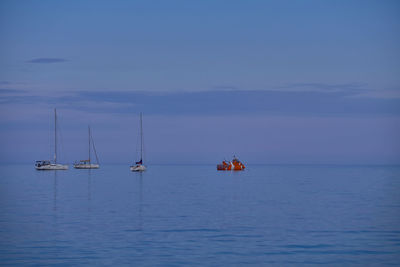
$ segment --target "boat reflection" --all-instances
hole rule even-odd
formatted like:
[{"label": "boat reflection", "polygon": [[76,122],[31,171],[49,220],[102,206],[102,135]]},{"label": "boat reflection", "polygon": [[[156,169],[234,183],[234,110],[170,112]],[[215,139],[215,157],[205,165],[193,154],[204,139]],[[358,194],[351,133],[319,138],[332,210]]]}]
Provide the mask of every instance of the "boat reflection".
[{"label": "boat reflection", "polygon": [[57,194],[58,184],[57,173],[59,172],[55,171],[54,174],[54,184],[53,189],[54,193],[53,198],[53,211],[56,212],[57,210]]},{"label": "boat reflection", "polygon": [[144,173],[140,172],[138,174],[138,195],[139,199],[137,207],[138,209],[138,227],[141,232],[143,229],[143,174]]},{"label": "boat reflection", "polygon": [[91,207],[92,191],[91,193],[92,189],[92,176],[91,169],[87,169],[88,172],[87,177],[87,194],[88,206],[87,204],[88,208],[88,212],[91,212]]}]

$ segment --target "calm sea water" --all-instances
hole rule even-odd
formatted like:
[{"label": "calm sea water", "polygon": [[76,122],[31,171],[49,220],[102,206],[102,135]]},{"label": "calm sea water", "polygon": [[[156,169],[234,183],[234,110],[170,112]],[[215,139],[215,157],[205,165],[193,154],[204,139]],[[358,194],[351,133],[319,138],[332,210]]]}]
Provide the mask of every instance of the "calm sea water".
[{"label": "calm sea water", "polygon": [[325,264],[331,266],[354,265],[400,265],[400,167],[378,166],[249,166],[245,172],[217,172],[214,166],[152,166],[144,173],[132,173],[125,165],[102,165],[100,170],[35,171],[32,165],[2,165],[0,173],[0,264],[5,265],[31,264],[36,265],[129,265],[142,266],[189,265],[210,266],[233,265],[268,265],[285,266],[290,265]]}]

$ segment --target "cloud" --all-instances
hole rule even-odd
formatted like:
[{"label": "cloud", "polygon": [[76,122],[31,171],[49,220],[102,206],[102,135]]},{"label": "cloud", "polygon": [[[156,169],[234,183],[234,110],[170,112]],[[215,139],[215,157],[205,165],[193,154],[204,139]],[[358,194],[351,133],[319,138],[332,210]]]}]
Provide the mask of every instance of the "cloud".
[{"label": "cloud", "polygon": [[358,93],[342,91],[290,91],[230,90],[219,90],[217,91],[187,92],[170,92],[166,93],[137,91],[82,91],[72,92],[67,95],[32,95],[27,94],[17,95],[0,95],[0,103],[7,104],[17,103],[24,104],[44,104],[72,110],[78,110],[88,112],[129,114],[141,112],[156,115],[222,115],[242,115],[307,116],[400,116],[400,98],[385,98],[355,97]]},{"label": "cloud", "polygon": [[400,99],[394,99],[362,98],[352,98],[353,93],[345,92],[316,92],[312,91],[300,92],[258,91],[228,91],[223,90],[219,91],[193,92],[181,92],[158,94],[143,92],[79,92],[79,95],[72,97],[69,101],[71,105],[80,99],[84,99],[96,102],[108,102],[130,104],[130,106],[124,106],[108,111],[113,112],[129,113],[141,111],[152,114],[169,114],[222,115],[236,115],[240,114],[249,115],[256,115],[260,114],[277,115],[316,116],[336,116],[359,115],[387,115],[400,114]]},{"label": "cloud", "polygon": [[0,88],[0,95],[9,94],[21,94],[26,92],[26,90],[16,89],[8,89]]},{"label": "cloud", "polygon": [[382,98],[393,99],[395,98],[400,99],[400,89],[398,88],[394,89],[385,89],[372,91],[372,90],[361,93],[357,95],[354,96],[356,97],[377,98]]},{"label": "cloud", "polygon": [[355,92],[363,90],[364,91],[366,90],[367,84],[365,83],[356,82],[348,83],[337,84],[319,83],[315,83],[309,82],[311,83],[293,83],[283,86],[278,87],[278,89],[285,89],[289,91],[291,90],[296,91],[340,91]]},{"label": "cloud", "polygon": [[27,61],[29,63],[39,63],[43,64],[58,63],[65,62],[68,60],[61,58],[37,58]]}]

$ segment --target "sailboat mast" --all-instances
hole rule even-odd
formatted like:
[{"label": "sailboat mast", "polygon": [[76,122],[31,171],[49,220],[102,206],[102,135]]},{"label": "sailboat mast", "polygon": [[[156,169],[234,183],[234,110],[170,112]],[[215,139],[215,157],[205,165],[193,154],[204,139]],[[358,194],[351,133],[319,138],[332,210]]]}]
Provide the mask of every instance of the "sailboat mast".
[{"label": "sailboat mast", "polygon": [[94,140],[90,132],[90,138],[92,142],[93,148],[95,155],[96,159],[96,163],[99,164],[99,162],[95,146]]},{"label": "sailboat mast", "polygon": [[89,160],[89,164],[91,163],[91,159],[90,155],[91,157],[90,153],[91,143],[90,144],[91,139],[90,141],[91,137],[90,139],[91,135],[90,130],[90,126],[88,126],[88,133],[89,143],[88,150]]},{"label": "sailboat mast", "polygon": [[57,118],[56,107],[54,110],[55,120],[54,127],[55,127],[54,131],[55,135],[55,147],[54,162],[57,163]]},{"label": "sailboat mast", "polygon": [[140,122],[141,138],[141,161],[143,157],[143,155],[142,157],[143,151],[143,136],[142,121],[142,113],[140,113]]}]

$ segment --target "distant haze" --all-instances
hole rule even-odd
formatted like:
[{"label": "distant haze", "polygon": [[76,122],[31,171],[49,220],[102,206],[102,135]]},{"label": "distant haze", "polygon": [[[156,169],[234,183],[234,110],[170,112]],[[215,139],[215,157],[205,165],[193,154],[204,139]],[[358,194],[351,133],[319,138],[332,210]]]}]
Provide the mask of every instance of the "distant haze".
[{"label": "distant haze", "polygon": [[70,162],[87,157],[87,124],[91,125],[100,160],[105,163],[130,163],[138,159],[137,150],[139,113],[143,111],[146,160],[149,164],[215,164],[236,154],[244,163],[323,164],[400,164],[400,5],[398,1],[228,1],[193,2],[185,1],[34,1],[30,2],[0,1],[0,162],[31,162],[35,160],[53,158],[53,109],[57,108],[59,116],[60,161]]}]

